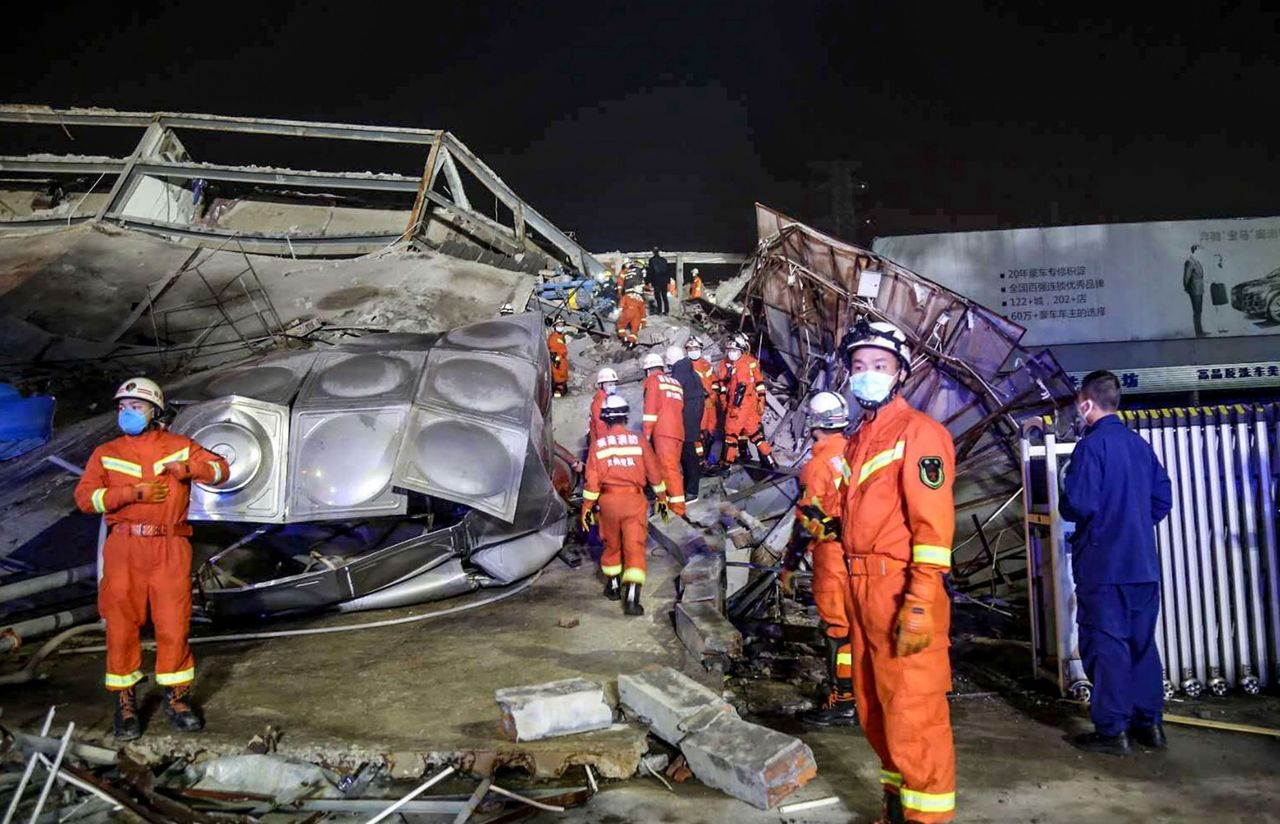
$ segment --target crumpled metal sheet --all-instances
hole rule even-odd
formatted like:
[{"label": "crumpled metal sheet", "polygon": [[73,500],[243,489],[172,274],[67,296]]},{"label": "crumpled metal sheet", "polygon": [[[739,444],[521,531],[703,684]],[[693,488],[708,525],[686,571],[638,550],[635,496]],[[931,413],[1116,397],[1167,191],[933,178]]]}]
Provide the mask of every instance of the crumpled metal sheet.
[{"label": "crumpled metal sheet", "polygon": [[[971,513],[983,518],[998,509],[1002,495],[1016,494],[1020,486],[1017,458],[1018,417],[1045,413],[1068,402],[1074,393],[1072,382],[1048,351],[1033,354],[1018,345],[1025,330],[997,313],[865,249],[837,240],[757,203],[758,246],[750,267],[752,273],[739,299],[747,317],[761,319],[760,327],[785,368],[781,377],[793,391],[790,415],[801,414],[807,395],[824,388],[845,389],[848,368],[838,356],[839,343],[858,317],[890,321],[902,329],[913,346],[914,363],[902,396],[940,422],[952,433],[957,448],[957,546],[974,545]],[[981,482],[969,490],[966,481],[981,478]]]}]

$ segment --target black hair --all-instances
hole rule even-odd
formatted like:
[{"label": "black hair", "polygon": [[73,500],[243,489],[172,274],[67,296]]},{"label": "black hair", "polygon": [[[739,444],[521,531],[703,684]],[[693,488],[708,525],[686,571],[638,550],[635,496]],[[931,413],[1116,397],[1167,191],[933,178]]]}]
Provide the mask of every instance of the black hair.
[{"label": "black hair", "polygon": [[1088,374],[1081,383],[1078,393],[1078,397],[1090,400],[1106,413],[1114,412],[1119,409],[1121,397],[1120,381],[1114,373],[1106,370],[1097,370]]}]

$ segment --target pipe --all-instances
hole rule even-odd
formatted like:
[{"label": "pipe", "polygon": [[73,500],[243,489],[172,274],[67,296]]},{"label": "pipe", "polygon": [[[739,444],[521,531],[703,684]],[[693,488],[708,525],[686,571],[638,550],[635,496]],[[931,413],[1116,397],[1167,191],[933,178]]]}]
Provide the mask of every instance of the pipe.
[{"label": "pipe", "polygon": [[[539,571],[512,588],[475,602],[428,613],[378,621],[303,629],[195,637],[189,638],[189,644],[194,645],[209,643],[249,641],[336,633],[400,625],[455,614],[499,602],[526,589],[540,578],[543,570]],[[106,651],[105,644],[64,650],[61,654],[101,653]],[[155,641],[146,641],[142,646],[146,649],[154,649]]]},{"label": "pipe", "polygon": [[75,726],[74,722],[69,722],[52,763],[48,768],[49,772],[45,783],[39,796],[35,807],[29,820],[29,824],[36,824],[57,778],[61,765],[71,741]]},{"label": "pipe", "polygon": [[35,653],[22,669],[16,672],[0,676],[0,686],[25,683],[35,680],[37,669],[41,663],[55,651],[63,643],[71,638],[89,631],[105,631],[105,622],[99,621],[91,624],[84,624],[67,629],[45,642]]},{"label": "pipe", "polygon": [[17,649],[25,638],[47,633],[95,619],[98,613],[96,605],[85,605],[71,610],[54,613],[14,624],[0,631],[0,652],[7,652]]},{"label": "pipe", "polygon": [[[24,791],[34,771],[36,760],[33,756],[27,762],[23,774],[3,819],[3,824],[11,824],[18,808]],[[48,711],[41,732],[41,736],[47,735],[51,727],[56,709],[52,705]]]},{"label": "pipe", "polygon": [[82,566],[66,569],[17,582],[0,586],[0,604],[86,581],[96,581],[96,564],[88,564]]},{"label": "pipe", "polygon": [[1186,716],[1165,714],[1163,720],[1170,723],[1230,731],[1270,736],[1280,739],[1280,729],[1262,727],[1258,726],[1226,722],[1215,721]]},{"label": "pipe", "polygon": [[365,824],[374,824],[385,819],[408,802],[412,800],[440,781],[454,772],[454,768],[450,766],[444,769],[405,796],[388,807],[377,815],[369,819]]},{"label": "pipe", "polygon": [[[84,743],[73,741],[68,751],[78,759],[94,766],[112,766],[116,764],[118,754],[115,750]],[[58,739],[47,737],[47,730],[40,736],[9,730],[16,744],[20,749],[38,754],[47,758],[56,754],[59,744]]]}]

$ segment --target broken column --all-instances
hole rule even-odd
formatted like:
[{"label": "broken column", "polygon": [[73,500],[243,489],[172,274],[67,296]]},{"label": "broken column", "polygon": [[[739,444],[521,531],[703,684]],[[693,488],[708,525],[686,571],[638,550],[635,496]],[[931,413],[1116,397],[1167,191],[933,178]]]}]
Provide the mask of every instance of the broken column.
[{"label": "broken column", "polygon": [[572,678],[543,684],[500,689],[494,695],[501,708],[500,726],[503,734],[515,741],[526,741],[609,728],[613,721],[613,712],[605,697],[603,688],[600,684],[581,678]]},{"label": "broken column", "polygon": [[686,736],[680,747],[695,777],[702,782],[761,809],[771,809],[816,776],[817,770],[812,750],[799,739],[743,720],[736,716],[723,715],[705,727]]},{"label": "broken column", "polygon": [[[691,726],[698,728],[706,725],[706,713],[736,715],[734,708],[717,693],[670,667],[653,666],[631,674],[621,674],[618,678],[619,701],[636,715],[656,736],[673,745],[679,745],[688,733]],[[701,723],[691,723],[701,714]]]}]

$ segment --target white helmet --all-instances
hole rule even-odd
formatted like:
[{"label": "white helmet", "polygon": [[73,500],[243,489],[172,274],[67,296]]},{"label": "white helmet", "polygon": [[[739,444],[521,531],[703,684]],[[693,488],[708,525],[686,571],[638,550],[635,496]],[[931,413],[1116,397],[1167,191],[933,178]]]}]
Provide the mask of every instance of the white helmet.
[{"label": "white helmet", "polygon": [[600,384],[608,382],[612,382],[617,383],[619,379],[617,373],[613,368],[608,367],[604,367],[598,370],[595,383]]},{"label": "white helmet", "polygon": [[700,350],[704,349],[703,343],[697,336],[690,336],[686,341],[684,345],[685,350]]},{"label": "white helmet", "polygon": [[511,303],[508,302],[503,304],[500,308],[500,315],[510,315],[514,314],[514,309]]},{"label": "white helmet", "polygon": [[808,406],[808,424],[810,428],[819,429],[843,429],[849,426],[849,408],[847,403],[841,395],[833,392],[823,391],[814,395]]},{"label": "white helmet", "polygon": [[912,357],[912,353],[905,335],[899,328],[890,323],[882,321],[868,322],[864,319],[858,322],[846,335],[842,344],[847,356],[851,356],[857,349],[866,347],[879,348],[897,355],[904,369],[909,370]]},{"label": "white helmet", "polygon": [[157,383],[145,377],[136,377],[128,380],[119,387],[114,396],[113,400],[130,399],[136,399],[151,402],[160,410],[164,409],[165,401],[163,391]]},{"label": "white helmet", "polygon": [[699,269],[695,267],[696,268],[692,268],[691,272],[694,277],[697,277],[699,274]]},{"label": "white helmet", "polygon": [[647,371],[652,368],[660,368],[664,366],[663,357],[654,351],[645,355],[642,361],[642,368]]},{"label": "white helmet", "polygon": [[599,418],[606,423],[620,422],[625,424],[629,415],[629,405],[626,400],[619,395],[610,395],[603,402]]},{"label": "white helmet", "polygon": [[743,352],[750,350],[750,342],[746,335],[742,333],[738,333],[732,336],[725,349],[734,349]]},{"label": "white helmet", "polygon": [[664,357],[665,365],[669,367],[674,365],[677,362],[685,358],[685,352],[681,347],[673,345],[667,347]]}]

